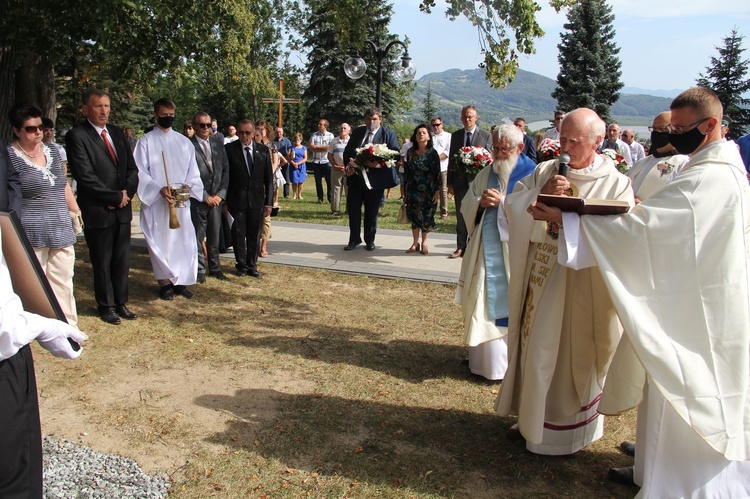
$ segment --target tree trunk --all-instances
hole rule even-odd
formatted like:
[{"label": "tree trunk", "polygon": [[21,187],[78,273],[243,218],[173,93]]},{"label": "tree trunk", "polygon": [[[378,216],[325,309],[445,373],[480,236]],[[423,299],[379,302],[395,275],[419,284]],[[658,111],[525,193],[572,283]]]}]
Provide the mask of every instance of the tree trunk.
[{"label": "tree trunk", "polygon": [[16,58],[14,53],[10,46],[0,46],[0,139],[7,143],[12,137],[12,130],[9,122],[7,119],[8,112],[15,102],[15,80]]},{"label": "tree trunk", "polygon": [[15,86],[15,104],[33,104],[41,109],[43,116],[55,120],[57,111],[56,106],[54,72],[53,66],[47,57],[43,57],[36,55],[27,55],[22,60],[16,71]]}]

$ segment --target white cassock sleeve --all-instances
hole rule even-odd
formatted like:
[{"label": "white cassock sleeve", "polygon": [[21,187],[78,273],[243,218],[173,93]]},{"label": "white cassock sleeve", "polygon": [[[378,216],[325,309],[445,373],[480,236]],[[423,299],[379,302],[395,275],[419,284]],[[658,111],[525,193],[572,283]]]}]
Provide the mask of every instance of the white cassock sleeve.
[{"label": "white cassock sleeve", "polygon": [[580,229],[580,217],[577,213],[571,212],[562,212],[563,228],[560,232],[560,236],[558,258],[558,263],[575,270],[596,266],[597,264],[586,238],[582,237]]}]

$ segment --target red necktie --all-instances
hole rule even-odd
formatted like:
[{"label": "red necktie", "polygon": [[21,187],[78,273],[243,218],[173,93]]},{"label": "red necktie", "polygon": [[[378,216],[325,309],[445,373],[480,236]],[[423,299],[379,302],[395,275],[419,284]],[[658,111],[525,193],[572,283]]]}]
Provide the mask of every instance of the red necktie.
[{"label": "red necktie", "polygon": [[103,129],[101,133],[102,139],[103,139],[106,146],[109,154],[116,166],[117,164],[117,160],[115,152],[111,144],[110,143],[107,139],[107,134],[106,129]]}]

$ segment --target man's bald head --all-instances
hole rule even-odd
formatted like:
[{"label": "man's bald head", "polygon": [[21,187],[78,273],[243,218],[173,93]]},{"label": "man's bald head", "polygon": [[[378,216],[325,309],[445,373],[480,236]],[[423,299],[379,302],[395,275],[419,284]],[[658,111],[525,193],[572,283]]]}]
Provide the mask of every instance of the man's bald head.
[{"label": "man's bald head", "polygon": [[575,169],[586,168],[592,164],[596,155],[596,149],[603,139],[606,131],[606,126],[596,112],[587,108],[578,108],[566,114],[561,126],[560,135],[561,151],[569,154],[571,158],[569,166]]},{"label": "man's bald head", "polygon": [[654,119],[652,123],[652,128],[657,129],[657,131],[668,131],[664,128],[669,124],[671,116],[671,111],[666,111],[657,115]]}]

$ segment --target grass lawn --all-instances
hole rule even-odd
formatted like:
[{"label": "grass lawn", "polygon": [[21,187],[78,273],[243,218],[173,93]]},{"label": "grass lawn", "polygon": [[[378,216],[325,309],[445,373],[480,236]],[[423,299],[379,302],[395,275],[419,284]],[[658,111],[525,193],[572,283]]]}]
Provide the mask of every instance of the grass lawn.
[{"label": "grass lawn", "polygon": [[[146,251],[133,249],[130,308],[141,316],[118,327],[106,325],[96,317],[87,248],[78,244],[75,283],[81,328],[91,336],[79,361],[59,361],[35,346],[44,433],[86,444],[98,450],[134,456],[149,472],[165,471],[172,478],[174,498],[240,498],[355,497],[360,498],[632,497],[637,490],[610,483],[605,476],[608,467],[633,464],[615,446],[634,435],[634,413],[607,419],[605,438],[572,457],[543,457],[526,452],[524,444],[504,437],[514,418],[499,418],[492,409],[500,385],[474,379],[460,362],[464,356],[459,309],[453,302],[453,286],[341,274],[261,264],[262,280],[231,276],[231,262],[223,262],[230,281],[210,281],[194,287],[194,300],[159,301]],[[299,214],[323,209],[307,198],[287,211]]]}]

